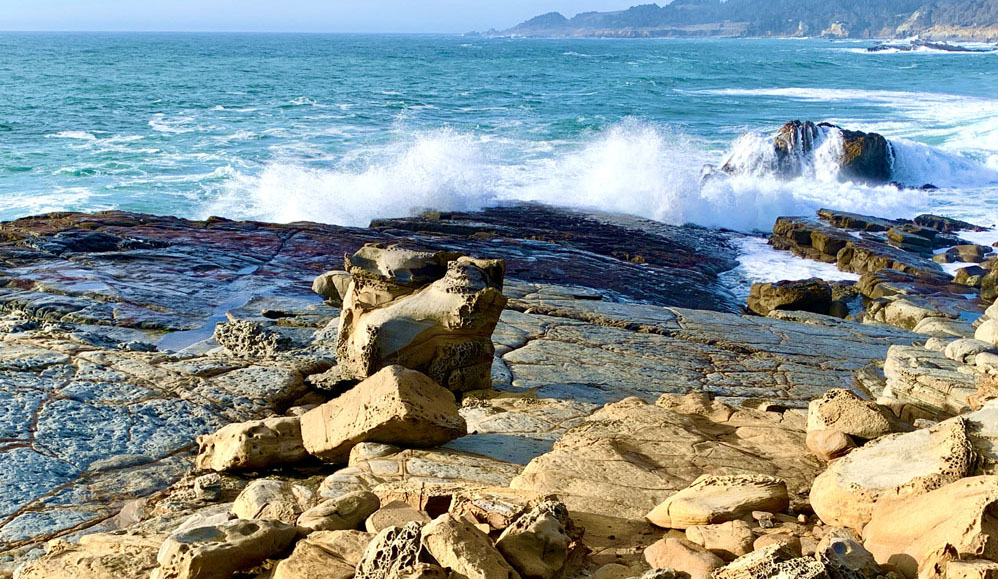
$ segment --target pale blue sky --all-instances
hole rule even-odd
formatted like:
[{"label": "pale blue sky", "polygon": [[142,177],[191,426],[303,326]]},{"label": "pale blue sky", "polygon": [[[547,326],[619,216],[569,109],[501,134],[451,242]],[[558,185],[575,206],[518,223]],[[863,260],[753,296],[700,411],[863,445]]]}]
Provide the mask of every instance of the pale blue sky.
[{"label": "pale blue sky", "polygon": [[569,17],[581,11],[621,9],[643,1],[637,0],[275,0],[0,0],[0,30],[172,30],[195,31],[302,31],[325,32],[461,32],[509,27],[543,12],[560,11]]}]

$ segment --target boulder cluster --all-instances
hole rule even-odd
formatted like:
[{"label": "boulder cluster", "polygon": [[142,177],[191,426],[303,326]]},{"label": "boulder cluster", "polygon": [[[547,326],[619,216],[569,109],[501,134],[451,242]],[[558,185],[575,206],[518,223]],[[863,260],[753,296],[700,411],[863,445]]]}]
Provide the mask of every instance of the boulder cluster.
[{"label": "boulder cluster", "polygon": [[[329,337],[336,364],[308,374],[309,392],[280,414],[230,424],[198,438],[195,470],[168,490],[131,506],[142,513],[117,530],[50,542],[44,555],[17,569],[16,579],[250,579],[563,579],[589,577],[600,579],[989,579],[998,575],[998,374],[998,306],[992,306],[974,326],[953,316],[946,331],[914,345],[892,345],[882,366],[858,370],[853,383],[823,390],[805,409],[734,393],[724,402],[692,390],[590,404],[494,391],[505,378],[496,343],[508,354],[528,343],[524,336],[493,336],[509,298],[503,294],[504,262],[371,244],[346,257],[344,269],[319,276],[312,288],[341,313],[320,336]],[[795,310],[816,334],[846,322],[823,315],[841,296],[818,280],[754,288],[749,302],[764,324]],[[571,353],[572,333],[587,319],[600,321],[591,328],[613,328],[614,305],[545,289],[565,318],[538,317],[567,336],[557,347]],[[265,326],[232,322],[218,326],[214,340],[234,356],[289,356],[282,334]],[[836,246],[829,225],[776,225],[792,249],[824,257]],[[461,450],[461,441],[477,435],[481,444],[540,447],[520,465]],[[927,298],[902,307],[888,301],[909,331],[931,317],[910,310],[933,302]],[[795,344],[775,342],[769,353],[746,359],[736,375],[773,361],[772,352]],[[852,262],[881,259],[859,241],[851,236]],[[568,353],[556,371],[568,382],[574,366]],[[866,323],[881,323],[868,302]],[[649,321],[644,335],[664,338]],[[605,350],[623,347],[606,338]],[[720,344],[707,355],[722,357]],[[889,277],[879,285],[903,283]]]}]

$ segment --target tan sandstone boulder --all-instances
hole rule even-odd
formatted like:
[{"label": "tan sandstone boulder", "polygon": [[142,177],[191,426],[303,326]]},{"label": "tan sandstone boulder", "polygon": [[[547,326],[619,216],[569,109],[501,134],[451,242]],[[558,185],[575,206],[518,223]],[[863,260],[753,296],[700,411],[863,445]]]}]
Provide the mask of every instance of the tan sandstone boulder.
[{"label": "tan sandstone boulder", "polygon": [[408,523],[415,522],[422,524],[430,523],[431,519],[427,514],[416,509],[402,501],[392,501],[384,505],[369,516],[365,522],[365,528],[370,533],[378,533],[387,528],[396,527],[402,527]]},{"label": "tan sandstone boulder", "polygon": [[713,579],[768,579],[772,578],[817,579],[827,577],[824,565],[813,558],[807,558],[795,557],[783,543],[774,543],[743,556],[714,572]]},{"label": "tan sandstone boulder", "polygon": [[345,463],[354,445],[367,441],[421,447],[437,446],[466,434],[466,423],[460,415],[453,394],[419,372],[399,366],[388,366],[337,398],[305,413],[301,418],[303,443],[308,452],[329,462]]},{"label": "tan sandstone boulder", "polygon": [[817,457],[824,461],[828,462],[845,455],[857,446],[851,437],[841,431],[835,430],[812,430],[807,432],[806,443],[807,447]]},{"label": "tan sandstone boulder", "polygon": [[294,540],[297,534],[295,527],[275,521],[238,519],[217,525],[197,528],[172,535],[164,542],[157,556],[159,567],[152,574],[151,579],[229,579],[234,572],[252,567],[285,550]]},{"label": "tan sandstone boulder", "polygon": [[274,572],[273,579],[351,579],[355,574],[357,565],[362,558],[365,550],[373,538],[371,534],[352,530],[317,531],[297,543],[291,556],[279,563]]},{"label": "tan sandstone boulder", "polygon": [[815,511],[825,523],[860,530],[870,517],[875,503],[882,505],[893,500],[904,501],[965,477],[993,473],[998,460],[998,400],[985,402],[980,410],[947,420],[930,428],[904,434],[890,435],[872,442],[834,463],[814,481],[810,499]]},{"label": "tan sandstone boulder", "polygon": [[822,466],[805,447],[805,418],[802,413],[731,407],[698,394],[684,396],[664,395],[654,406],[634,397],[604,406],[565,433],[551,451],[532,460],[510,484],[512,490],[544,496],[554,494],[569,507],[574,520],[587,530],[583,539],[598,563],[617,562],[616,556],[632,561],[635,547],[644,548],[660,538],[662,534],[644,518],[649,511],[696,480],[700,475],[761,474],[780,477],[794,496],[806,492]]},{"label": "tan sandstone boulder", "polygon": [[271,479],[257,479],[248,484],[238,496],[233,505],[231,511],[239,519],[260,519],[278,521],[291,525],[295,524],[301,514],[315,503],[315,494],[306,487],[286,481]]},{"label": "tan sandstone boulder", "polygon": [[714,571],[724,566],[726,562],[701,546],[685,539],[675,538],[665,538],[650,546],[643,552],[647,563],[654,569],[666,568],[676,570],[688,575],[693,579],[710,579]]},{"label": "tan sandstone boulder", "polygon": [[[889,348],[884,367],[886,385],[882,394],[884,398],[896,400],[900,405],[898,414],[907,421],[921,417],[946,418],[969,411],[968,397],[978,390],[980,377],[973,368],[950,359],[943,353],[916,346],[893,345]],[[906,410],[905,406],[911,406],[912,410]]]},{"label": "tan sandstone boulder", "polygon": [[490,388],[494,348],[491,337],[506,302],[502,290],[505,264],[499,260],[478,260],[447,252],[428,253],[368,244],[346,260],[346,268],[353,278],[344,300],[338,335],[337,356],[340,374],[347,378],[362,379],[393,363],[421,371],[444,387],[457,392]]},{"label": "tan sandstone boulder", "polygon": [[700,477],[687,488],[675,494],[649,512],[647,518],[651,523],[663,528],[686,529],[691,526],[714,524],[737,519],[756,511],[779,513],[789,508],[789,498],[786,482],[773,476],[744,474],[740,475],[705,475]]},{"label": "tan sandstone boulder", "polygon": [[325,299],[329,303],[333,305],[341,305],[349,287],[352,278],[348,272],[340,270],[333,270],[317,276],[313,281],[312,286],[312,291]]},{"label": "tan sandstone boulder", "polygon": [[510,486],[517,490],[559,495],[573,513],[588,513],[641,520],[653,508],[706,474],[731,475],[738,474],[779,476],[793,492],[806,490],[821,467],[805,447],[805,422],[799,414],[768,412],[744,408],[735,409],[694,394],[684,397],[665,395],[654,406],[634,397],[607,405],[567,432],[555,445],[552,451],[532,460]]},{"label": "tan sandstone boulder", "polygon": [[[356,567],[356,579],[388,579],[407,578],[419,576],[421,544],[421,535],[422,523],[410,522],[401,527],[388,527],[379,532],[369,543]],[[440,579],[446,579],[445,574]]]},{"label": "tan sandstone boulder", "polygon": [[960,419],[953,419],[928,429],[883,437],[830,464],[829,468],[815,479],[810,495],[811,506],[825,524],[847,527],[860,531],[871,518],[875,505],[880,501],[906,500],[967,476],[971,471],[974,460],[973,448],[966,430],[966,424]]},{"label": "tan sandstone boulder", "polygon": [[275,417],[266,419],[228,425],[211,434],[198,437],[199,452],[196,461],[196,467],[205,470],[214,470],[220,472],[239,469],[264,469],[277,465],[297,462],[305,458],[307,454],[302,442],[299,417]]},{"label": "tan sandstone boulder", "polygon": [[380,508],[380,498],[371,492],[359,491],[346,494],[336,498],[326,500],[302,513],[298,518],[297,523],[299,527],[313,531],[334,531],[359,529],[370,515]]},{"label": "tan sandstone boulder", "polygon": [[874,439],[884,435],[903,430],[898,420],[886,409],[871,401],[862,400],[852,392],[844,389],[830,389],[820,398],[813,400],[808,406],[807,428],[808,432],[834,430],[862,440]]},{"label": "tan sandstone boulder", "polygon": [[116,533],[106,534],[101,533],[82,536],[78,544],[64,542],[50,543],[47,554],[24,567],[18,575],[19,579],[148,579],[150,573],[158,567],[156,559],[163,537]]},{"label": "tan sandstone boulder", "polygon": [[687,539],[701,546],[726,561],[731,561],[752,551],[755,538],[751,526],[745,521],[740,519],[717,524],[692,526],[686,529],[686,535]]},{"label": "tan sandstone boulder", "polygon": [[863,531],[864,545],[881,565],[891,565],[910,578],[914,578],[940,546],[950,545],[962,559],[998,559],[998,476],[981,476],[962,479],[922,495],[903,501],[886,502],[873,510],[872,518]]},{"label": "tan sandstone boulder", "polygon": [[544,500],[520,517],[502,533],[496,542],[496,547],[509,563],[525,579],[553,579],[566,576],[572,555],[582,555],[579,543],[582,531],[576,529],[564,504],[553,500]]},{"label": "tan sandstone boulder", "polygon": [[422,531],[422,543],[424,547],[440,565],[451,571],[451,576],[469,579],[520,579],[520,575],[507,562],[493,544],[489,536],[471,524],[456,518],[449,514],[444,514],[425,526]]},{"label": "tan sandstone boulder", "polygon": [[998,578],[998,562],[985,560],[970,560],[966,561],[951,561],[946,566],[946,579],[993,579]]}]

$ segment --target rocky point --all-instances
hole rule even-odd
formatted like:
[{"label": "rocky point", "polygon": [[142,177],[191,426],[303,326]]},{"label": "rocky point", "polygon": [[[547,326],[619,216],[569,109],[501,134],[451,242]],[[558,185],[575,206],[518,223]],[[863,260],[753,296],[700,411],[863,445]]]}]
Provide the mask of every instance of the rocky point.
[{"label": "rocky point", "polygon": [[[991,250],[959,239],[970,225],[933,215],[905,222],[831,211],[777,220],[770,244],[862,276],[856,283],[797,280],[754,286],[743,308],[718,277],[734,265],[733,234],[525,204],[471,213],[430,214],[353,229],[304,223],[281,225],[213,220],[197,222],[124,213],[57,214],[2,224],[0,286],[0,481],[0,575],[28,579],[375,578],[515,578],[908,579],[992,577],[998,560],[998,309],[990,304]],[[950,260],[976,264],[980,285],[947,273]],[[787,138],[806,139],[816,129],[802,124]],[[870,137],[856,158],[870,157],[878,143]]]}]

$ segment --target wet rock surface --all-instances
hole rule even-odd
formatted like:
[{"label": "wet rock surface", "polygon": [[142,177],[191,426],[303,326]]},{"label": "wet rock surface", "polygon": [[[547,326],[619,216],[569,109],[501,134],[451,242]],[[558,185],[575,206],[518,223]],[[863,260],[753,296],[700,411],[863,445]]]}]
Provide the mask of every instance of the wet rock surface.
[{"label": "wet rock surface", "polygon": [[[649,224],[643,235],[623,236],[645,222],[532,207],[521,220],[510,222],[513,207],[472,214],[432,215],[377,224],[376,230],[169,220],[104,213],[105,222],[76,227],[91,217],[69,215],[19,222],[6,238],[6,264],[21,252],[34,261],[26,271],[13,264],[2,271],[34,304],[69,296],[44,259],[74,260],[92,269],[69,283],[100,276],[112,255],[192,247],[191,260],[233,251],[230,236],[254,243],[293,231],[265,264],[271,285],[254,273],[232,274],[247,294],[190,281],[179,265],[175,279],[157,278],[159,293],[207,300],[211,307],[179,309],[180,298],[142,297],[151,325],[119,313],[81,323],[55,309],[11,307],[0,324],[0,410],[6,419],[0,446],[7,511],[0,523],[0,549],[15,557],[0,562],[0,575],[19,566],[24,577],[86,577],[201,576],[197,561],[221,561],[225,577],[448,577],[670,577],[867,577],[893,556],[909,557],[919,568],[994,557],[977,535],[956,533],[970,524],[992,528],[992,483],[966,482],[994,475],[996,449],[994,325],[976,300],[949,287],[947,274],[877,269],[891,255],[939,268],[919,253],[887,244],[891,228],[927,239],[923,231],[897,222],[829,212],[828,233],[847,227],[884,236],[864,258],[860,319],[778,309],[764,316],[741,314],[716,282],[728,251],[724,234]],[[336,345],[338,274],[312,294],[313,279],[362,247],[388,240],[445,256],[436,269],[408,259],[367,262],[389,281],[424,291],[460,259],[488,275],[491,264],[454,253],[507,258],[503,309],[489,341],[490,367],[484,386],[472,390],[434,385],[430,368],[407,369],[448,396],[422,408],[448,434],[434,438],[410,419],[406,437],[363,416],[406,416],[390,395],[341,371]],[[71,296],[124,309],[107,284]],[[829,256],[835,241],[805,229],[813,257]],[[142,286],[145,268],[115,270],[115,284]],[[308,432],[345,432],[347,444],[308,444]],[[968,517],[954,518],[934,504],[964,500]],[[717,250],[692,267],[679,254],[707,246]],[[935,245],[947,222],[924,219]],[[101,235],[61,235],[54,222]],[[812,433],[839,433],[848,444],[819,440]],[[36,549],[44,540],[61,535],[71,541]],[[935,549],[940,540],[959,552]],[[472,320],[473,308],[454,315]]]}]

